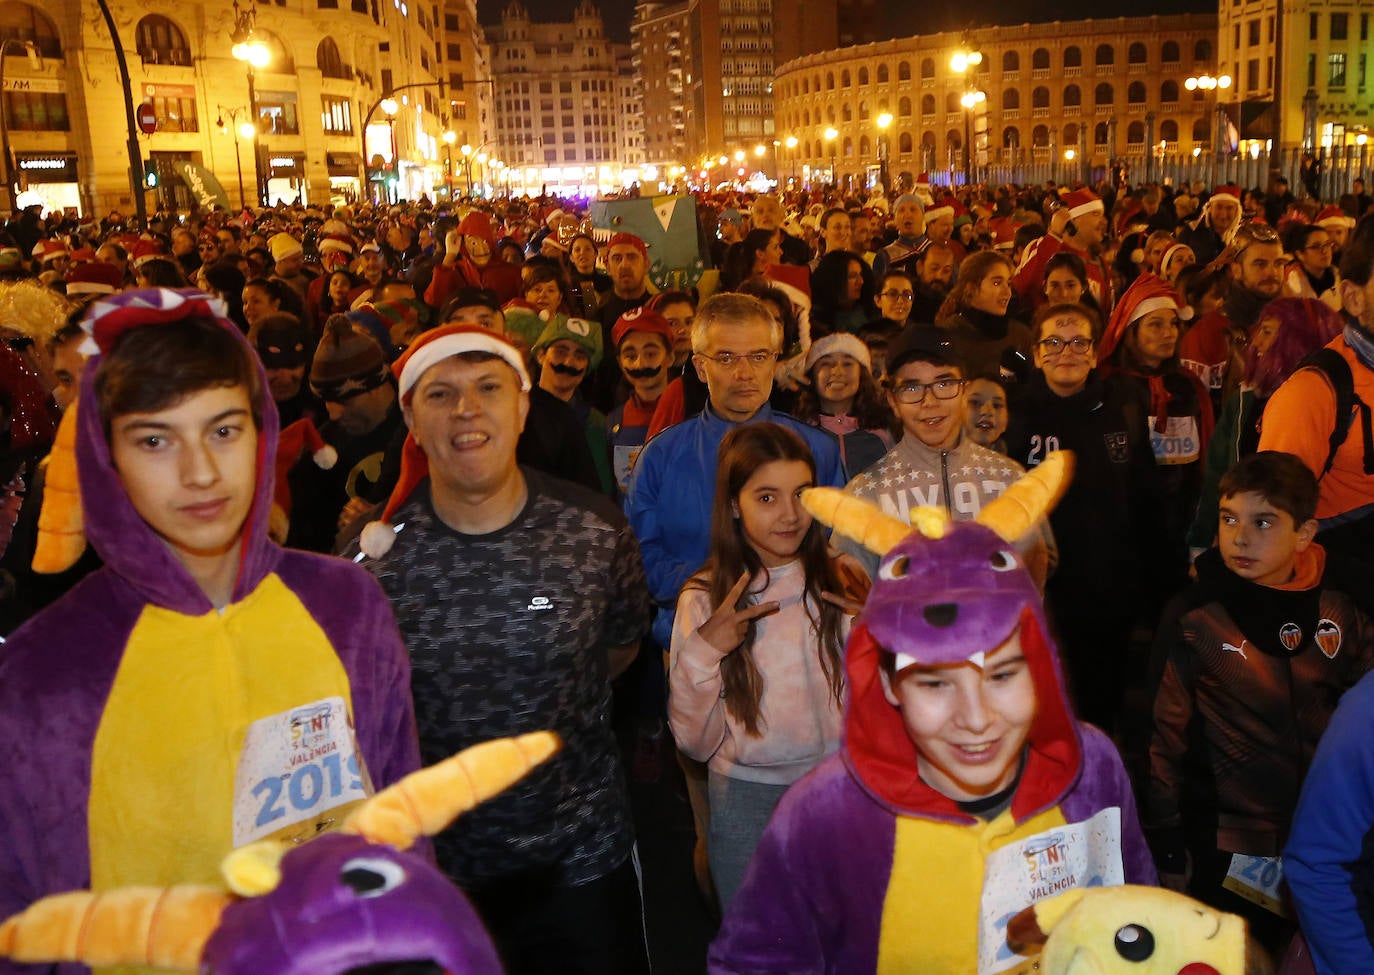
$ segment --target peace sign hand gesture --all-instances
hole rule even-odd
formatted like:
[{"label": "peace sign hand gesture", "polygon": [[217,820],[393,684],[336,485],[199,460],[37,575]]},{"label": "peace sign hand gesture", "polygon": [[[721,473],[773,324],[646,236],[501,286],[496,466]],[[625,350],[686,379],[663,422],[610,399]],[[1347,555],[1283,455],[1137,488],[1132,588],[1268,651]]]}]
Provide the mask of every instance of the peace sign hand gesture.
[{"label": "peace sign hand gesture", "polygon": [[735,608],[749,583],[750,574],[746,571],[707,620],[697,630],[698,634],[710,645],[723,654],[729,654],[739,647],[747,635],[749,623],[757,618],[777,612],[780,606],[776,600],[739,609]]}]

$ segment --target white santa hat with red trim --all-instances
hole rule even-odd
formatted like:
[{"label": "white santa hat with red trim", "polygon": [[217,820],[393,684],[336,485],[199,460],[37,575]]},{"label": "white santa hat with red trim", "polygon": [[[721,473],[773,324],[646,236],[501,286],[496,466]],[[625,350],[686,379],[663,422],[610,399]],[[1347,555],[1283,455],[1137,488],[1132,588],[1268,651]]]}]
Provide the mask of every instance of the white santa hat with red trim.
[{"label": "white santa hat with red trim", "polygon": [[[414,387],[429,368],[449,357],[472,352],[486,353],[501,359],[517,373],[522,391],[529,392],[532,384],[520,350],[504,338],[480,326],[454,324],[431,329],[417,337],[391,367],[398,383],[399,399],[405,403]],[[400,472],[397,483],[384,507],[380,520],[369,523],[359,537],[360,556],[354,561],[360,561],[362,557],[381,558],[390,550],[396,535],[404,526],[391,526],[391,520],[417,486],[429,474],[428,460],[412,434],[407,434],[402,450]]]}]

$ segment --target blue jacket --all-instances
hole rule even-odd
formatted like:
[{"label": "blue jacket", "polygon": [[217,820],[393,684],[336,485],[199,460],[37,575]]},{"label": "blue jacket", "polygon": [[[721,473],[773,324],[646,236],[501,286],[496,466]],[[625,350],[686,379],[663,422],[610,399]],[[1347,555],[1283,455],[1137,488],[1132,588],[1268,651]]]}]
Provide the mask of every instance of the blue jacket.
[{"label": "blue jacket", "polygon": [[[737,424],[719,418],[708,405],[700,414],[663,431],[646,445],[637,458],[624,508],[638,540],[650,590],[658,608],[652,634],[662,648],[670,645],[678,594],[686,580],[704,564],[708,556],[712,508],[720,442]],[[843,487],[845,480],[836,443],[827,434],[765,404],[748,423],[771,421],[791,429],[805,441],[815,457],[819,485]]]},{"label": "blue jacket", "polygon": [[1303,786],[1283,860],[1284,870],[1317,971],[1323,975],[1362,975],[1374,971],[1374,805],[1374,724],[1369,717],[1374,711],[1374,674],[1368,675],[1344,694],[1321,740]]}]

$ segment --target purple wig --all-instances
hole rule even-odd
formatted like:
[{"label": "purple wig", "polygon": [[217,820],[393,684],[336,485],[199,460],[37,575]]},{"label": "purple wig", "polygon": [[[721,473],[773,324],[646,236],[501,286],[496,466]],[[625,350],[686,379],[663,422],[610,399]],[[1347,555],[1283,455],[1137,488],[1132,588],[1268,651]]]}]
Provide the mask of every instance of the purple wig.
[{"label": "purple wig", "polygon": [[1285,297],[1272,300],[1261,309],[1257,323],[1269,318],[1275,319],[1279,326],[1271,345],[1263,354],[1258,353],[1252,342],[1246,353],[1243,381],[1254,388],[1261,398],[1268,397],[1287,379],[1306,355],[1326,345],[1343,330],[1343,320],[1338,313],[1318,299]]}]

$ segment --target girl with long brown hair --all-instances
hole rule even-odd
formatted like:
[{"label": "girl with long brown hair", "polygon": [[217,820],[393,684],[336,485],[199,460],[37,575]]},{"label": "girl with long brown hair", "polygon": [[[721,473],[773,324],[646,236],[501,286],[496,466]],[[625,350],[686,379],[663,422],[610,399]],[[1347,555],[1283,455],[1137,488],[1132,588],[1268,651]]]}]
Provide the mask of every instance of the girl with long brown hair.
[{"label": "girl with long brown hair", "polygon": [[959,334],[958,345],[962,353],[966,376],[999,373],[1023,380],[1029,376],[1031,330],[1018,316],[1014,300],[1013,280],[1015,269],[1006,257],[993,251],[980,251],[964,259],[959,268],[956,282],[936,317],[936,324]]},{"label": "girl with long brown hair", "polygon": [[800,493],[815,483],[815,460],[799,436],[774,423],[739,426],[720,446],[709,561],[684,587],[679,599],[669,658],[669,721],[678,746],[690,758],[708,763],[710,817],[708,854],[722,910],[728,906],[772,811],[788,787],[839,747],[844,695],[843,651],[853,614],[866,596],[868,581],[857,561],[829,549],[825,531],[799,503]]}]

